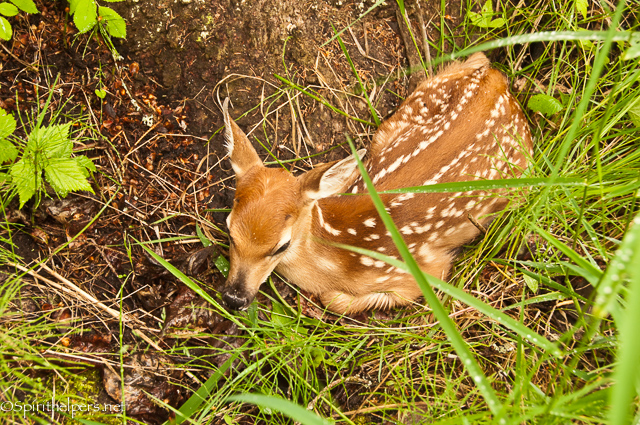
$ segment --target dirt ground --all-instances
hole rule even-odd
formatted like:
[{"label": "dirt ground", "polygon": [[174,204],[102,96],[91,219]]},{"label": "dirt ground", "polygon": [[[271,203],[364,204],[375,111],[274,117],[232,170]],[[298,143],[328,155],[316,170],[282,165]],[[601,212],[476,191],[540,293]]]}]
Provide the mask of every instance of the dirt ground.
[{"label": "dirt ground", "polygon": [[[70,194],[66,199],[47,198],[36,208],[33,200],[20,211],[16,199],[8,214],[19,230],[11,234],[18,253],[27,264],[50,256],[45,268],[39,268],[24,277],[34,284],[23,289],[19,310],[35,316],[47,314],[55,321],[75,320],[81,331],[61,341],[72,351],[95,355],[115,352],[118,320],[108,309],[123,290],[123,307],[134,326],[126,328],[124,345],[141,346],[161,334],[159,322],[168,327],[193,323],[221,337],[202,344],[238,345],[238,327],[214,315],[195,317],[183,307],[202,301],[158,264],[137,242],[165,240],[152,246],[155,252],[185,272],[209,283],[212,295],[225,277],[211,264],[225,248],[202,248],[198,229],[210,240],[226,243],[225,213],[216,210],[230,208],[234,194],[232,174],[223,145],[220,101],[229,96],[240,127],[267,145],[271,154],[282,160],[320,153],[345,142],[345,131],[357,137],[358,144],[367,145],[374,129],[345,118],[296,91],[288,90],[275,73],[298,85],[309,87],[349,114],[366,119],[369,115],[365,101],[352,95],[358,91],[357,81],[336,39],[328,43],[336,29],[349,28],[341,35],[361,77],[370,89],[382,117],[390,115],[410,90],[411,78],[403,71],[410,65],[395,2],[389,1],[356,22],[361,13],[373,6],[374,0],[317,0],[294,2],[286,0],[152,0],[109,3],[127,20],[127,39],[113,41],[122,59],[117,61],[99,37],[79,36],[65,10],[66,2],[44,0],[36,2],[41,14],[18,16],[12,21],[14,36],[0,48],[0,106],[28,124],[17,131],[23,136],[29,133],[28,115],[55,89],[50,112],[61,111],[66,116],[82,115],[89,126],[77,126],[78,149],[98,166],[93,185],[95,193]],[[166,362],[178,363],[184,359],[135,354],[128,359],[132,372],[125,377],[129,413],[150,424],[169,417],[139,391],[139,385],[173,406],[179,406],[190,394],[169,382],[182,382],[185,373],[172,370],[164,379],[136,372],[136,365],[153,367]],[[418,35],[420,16],[427,24],[428,37],[438,35],[440,2],[422,2],[409,10]],[[119,376],[95,360],[102,373],[102,399],[120,398]],[[62,290],[69,282],[102,302],[103,308],[83,306],[89,299]],[[460,2],[448,2],[446,23],[453,28],[460,22]],[[339,147],[312,159],[314,164],[344,157],[348,149]],[[292,171],[309,169],[310,160],[293,162]],[[284,285],[277,288],[295,304],[294,294]],[[103,101],[94,94],[101,87],[108,93]],[[48,280],[59,286],[42,286],[34,283]],[[159,315],[165,306],[168,310],[166,324]],[[229,357],[211,359],[220,366]],[[163,339],[164,349],[172,340]]]}]

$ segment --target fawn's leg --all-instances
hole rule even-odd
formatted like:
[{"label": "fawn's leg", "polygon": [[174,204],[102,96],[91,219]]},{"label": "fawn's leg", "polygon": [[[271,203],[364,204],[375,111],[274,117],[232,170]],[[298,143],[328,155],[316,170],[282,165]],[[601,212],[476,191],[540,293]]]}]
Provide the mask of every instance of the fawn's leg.
[{"label": "fawn's leg", "polygon": [[383,291],[371,292],[358,295],[353,295],[338,291],[330,291],[320,296],[322,303],[330,310],[340,314],[345,313],[351,314],[374,308],[388,309],[398,306],[407,305],[420,296],[422,293],[411,276],[409,282],[399,282],[399,284]]}]

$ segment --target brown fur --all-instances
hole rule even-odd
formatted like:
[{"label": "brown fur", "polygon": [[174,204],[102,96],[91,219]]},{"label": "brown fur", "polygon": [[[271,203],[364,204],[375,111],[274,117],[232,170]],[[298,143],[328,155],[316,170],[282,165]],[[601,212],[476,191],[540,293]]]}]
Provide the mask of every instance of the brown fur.
[{"label": "brown fur", "polygon": [[[238,179],[236,204],[230,217],[230,230],[235,243],[231,250],[231,265],[228,294],[235,303],[250,302],[268,273],[274,268],[302,288],[318,295],[328,308],[337,312],[355,312],[374,307],[390,307],[409,303],[422,295],[412,276],[381,261],[335,247],[332,243],[352,245],[398,258],[398,253],[377,213],[369,196],[337,196],[342,192],[365,193],[362,179],[355,171],[355,162],[349,159],[333,164],[322,165],[296,179],[283,170],[269,169],[255,163],[251,145],[230,119],[225,119],[233,129],[231,159]],[[381,125],[375,136],[366,167],[378,191],[445,182],[518,177],[526,166],[532,147],[528,126],[519,106],[508,90],[507,81],[503,74],[491,68],[484,54],[475,54],[465,62],[452,64],[435,77],[424,82],[407,98],[392,117]],[[489,215],[504,208],[507,201],[491,192],[470,193],[386,194],[381,197],[410,250],[424,271],[443,280],[447,278],[453,257],[452,252],[477,236],[478,230],[467,217],[469,213],[482,223],[489,221]],[[288,248],[275,258],[271,256],[291,235]]]}]

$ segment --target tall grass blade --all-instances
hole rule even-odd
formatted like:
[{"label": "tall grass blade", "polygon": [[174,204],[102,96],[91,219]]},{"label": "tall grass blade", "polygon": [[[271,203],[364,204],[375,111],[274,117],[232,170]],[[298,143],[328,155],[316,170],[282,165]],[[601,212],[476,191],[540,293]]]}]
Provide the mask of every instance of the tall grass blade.
[{"label": "tall grass blade", "polygon": [[234,401],[254,404],[263,407],[278,411],[293,419],[303,425],[330,425],[331,423],[312,412],[290,401],[278,397],[259,394],[238,394],[227,398],[227,401]]},{"label": "tall grass blade", "polygon": [[[522,337],[529,342],[555,357],[561,358],[563,355],[558,346],[516,320],[486,303],[476,298],[465,291],[439,279],[425,273],[420,270],[420,272],[428,281],[432,287],[457,300],[477,310],[491,319],[504,326]],[[369,256],[377,260],[384,261],[390,265],[413,274],[412,271],[407,264],[392,257],[377,252],[342,244],[331,244],[350,251]],[[534,302],[541,302],[541,300],[556,299],[560,298],[558,293],[556,293],[548,298],[543,297],[539,300],[531,301]]]},{"label": "tall grass blade", "polygon": [[195,392],[191,396],[179,409],[176,413],[175,424],[178,425],[187,420],[197,413],[201,405],[205,402],[215,386],[226,371],[238,357],[243,350],[238,349],[230,358],[226,360],[222,366],[213,373],[209,379]]},{"label": "tall grass blade", "polygon": [[[606,293],[616,293],[615,284],[619,284],[624,273],[629,276],[628,294],[626,302],[625,316],[619,326],[619,340],[618,363],[613,376],[615,383],[611,391],[611,400],[610,423],[614,425],[621,425],[631,423],[631,413],[633,402],[637,395],[637,390],[640,379],[640,363],[639,359],[640,347],[640,339],[638,335],[638,326],[640,319],[640,214],[638,214],[623,240],[621,246],[609,267],[614,269],[611,274],[607,273],[608,282],[601,292]],[[607,309],[599,308],[599,315]]]},{"label": "tall grass blade", "polygon": [[498,417],[503,417],[504,413],[503,407],[491,385],[465,342],[456,328],[455,324],[451,319],[430,286],[437,284],[431,276],[423,273],[414,259],[392,219],[385,209],[384,204],[377,192],[362,162],[358,156],[355,146],[351,138],[346,135],[353,154],[357,161],[358,168],[369,193],[379,215],[382,220],[407,267],[421,289],[425,298],[467,371],[470,375],[474,383],[486,401],[491,412]]},{"label": "tall grass blade", "polygon": [[536,231],[541,236],[570,259],[576,263],[578,267],[571,267],[575,271],[580,271],[580,275],[589,281],[592,285],[596,285],[603,273],[597,266],[589,262],[568,246],[560,241],[552,235],[539,227],[535,225],[532,225],[532,229]]},{"label": "tall grass blade", "polygon": [[480,190],[492,190],[509,188],[532,187],[561,186],[583,186],[586,184],[583,179],[577,178],[557,178],[554,182],[547,178],[523,178],[521,179],[480,180],[444,183],[438,183],[430,185],[415,186],[378,192],[380,194],[403,193],[431,193],[460,192]]}]

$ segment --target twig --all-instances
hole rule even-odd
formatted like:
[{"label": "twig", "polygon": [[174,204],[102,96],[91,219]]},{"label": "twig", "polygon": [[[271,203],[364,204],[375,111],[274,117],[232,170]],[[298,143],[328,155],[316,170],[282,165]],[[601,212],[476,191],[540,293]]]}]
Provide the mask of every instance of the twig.
[{"label": "twig", "polygon": [[[424,20],[419,6],[419,2],[417,2],[418,8],[418,14],[421,32],[423,40],[423,47],[425,58],[426,63],[428,67],[429,73],[426,78],[431,78],[434,74],[433,69],[431,62],[430,48]],[[427,25],[431,24],[430,20]]]},{"label": "twig", "polygon": [[481,233],[486,234],[487,232],[486,228],[480,223],[478,222],[476,218],[471,215],[471,213],[468,213],[468,218],[471,222]]},{"label": "twig", "polygon": [[18,264],[10,263],[6,263],[30,275],[35,278],[47,283],[47,284],[72,296],[77,297],[79,296],[85,300],[106,312],[111,316],[119,321],[121,318],[124,323],[131,328],[133,333],[141,338],[157,350],[161,351],[160,347],[140,330],[132,327],[128,322],[137,321],[137,319],[131,317],[123,312],[118,311],[111,308],[98,300],[92,295],[83,290],[44,264],[39,265],[53,276],[60,280],[64,285],[55,282],[43,277],[33,270],[28,269]]},{"label": "twig", "polygon": [[0,44],[5,51],[15,60],[26,67],[33,71],[38,71],[38,70],[35,66],[24,61],[19,58],[10,51],[4,44]]},{"label": "twig", "polygon": [[[367,54],[366,52],[361,46],[355,35],[352,30],[351,27],[347,27],[353,40],[360,54],[364,57],[371,60],[379,63],[390,68],[393,68],[393,66],[383,61],[377,59]],[[365,29],[365,33],[366,35],[366,31]],[[366,37],[365,35],[365,39],[366,41]]]}]

